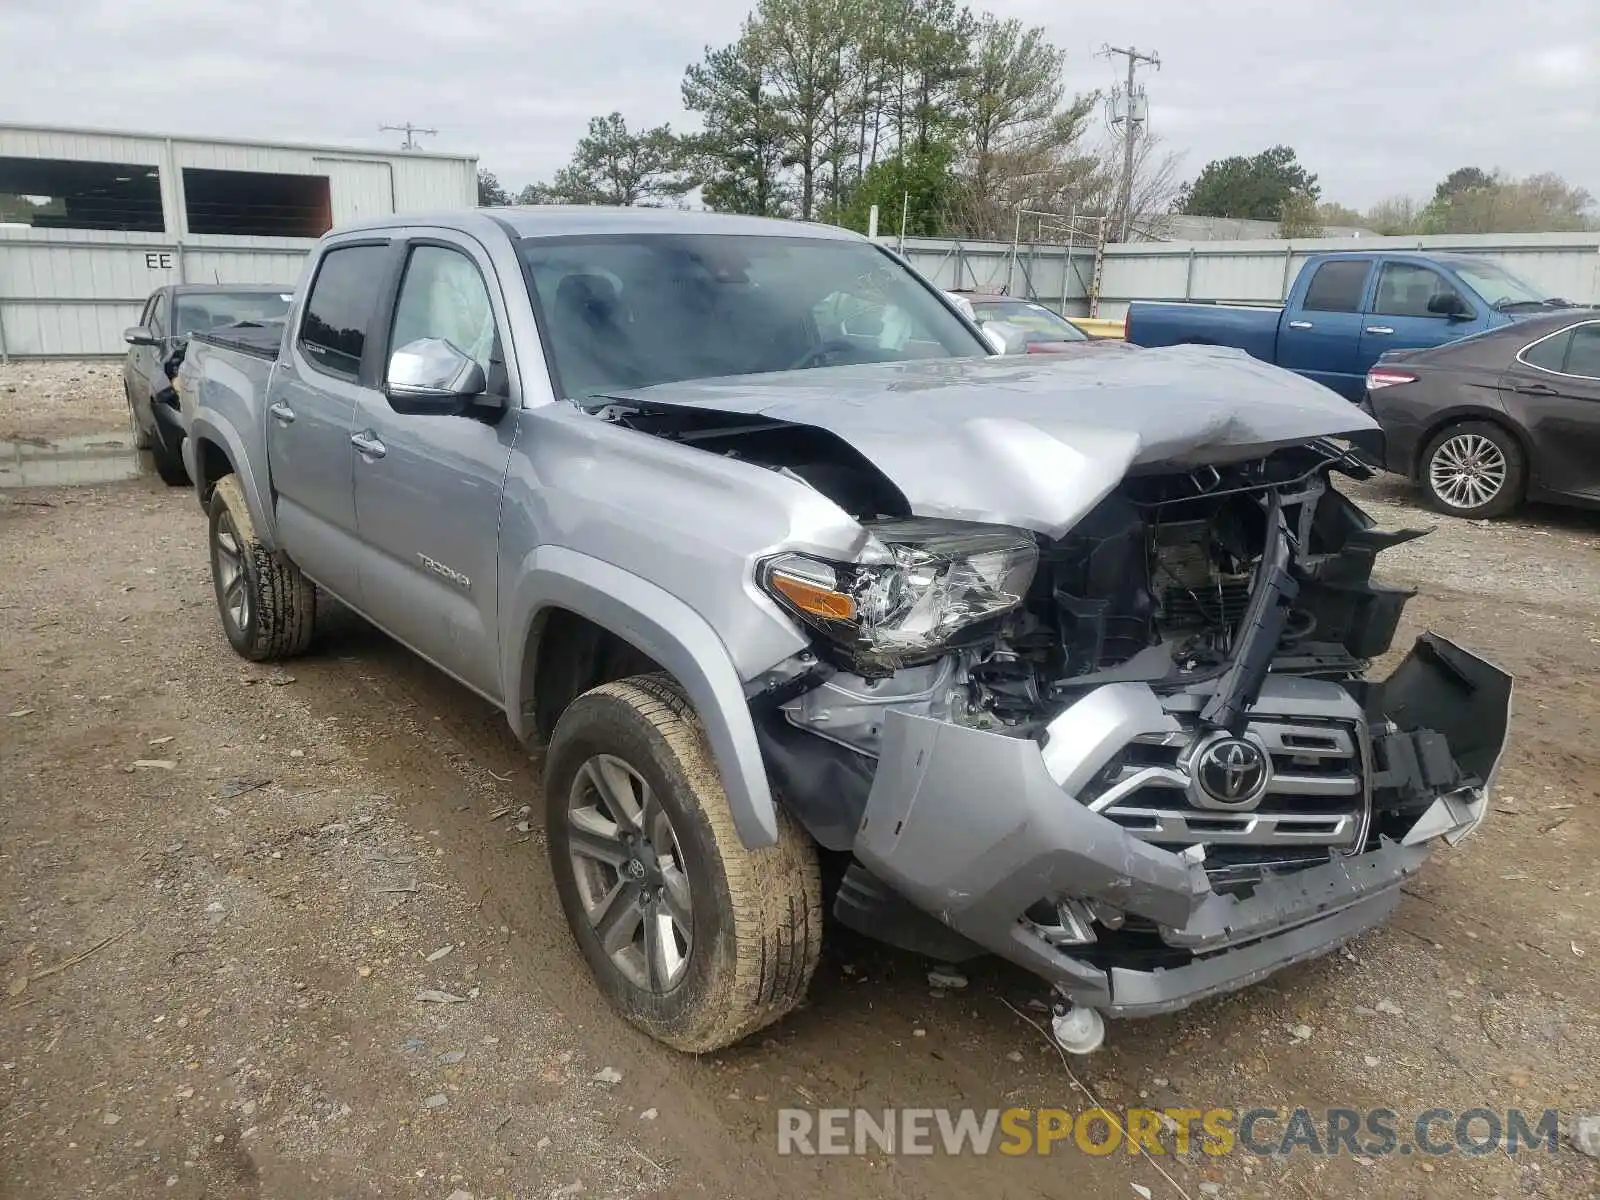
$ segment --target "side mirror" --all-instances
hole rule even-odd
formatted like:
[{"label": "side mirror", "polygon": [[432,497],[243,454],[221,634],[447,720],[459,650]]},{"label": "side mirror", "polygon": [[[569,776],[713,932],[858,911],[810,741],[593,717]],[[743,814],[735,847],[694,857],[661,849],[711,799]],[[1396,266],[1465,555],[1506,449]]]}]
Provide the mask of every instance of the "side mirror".
[{"label": "side mirror", "polygon": [[123,334],[123,339],[129,346],[159,346],[159,340],[146,326],[127,327]]},{"label": "side mirror", "polygon": [[1441,292],[1430,297],[1427,306],[1428,313],[1446,317],[1453,320],[1471,320],[1472,314],[1462,297],[1453,292]]},{"label": "side mirror", "polygon": [[995,355],[1019,355],[1027,353],[1026,333],[1022,328],[1009,322],[998,320],[991,320],[982,323],[980,327],[982,335],[993,351]]},{"label": "side mirror", "polygon": [[410,415],[461,415],[475,402],[480,401],[487,388],[487,379],[483,367],[446,339],[422,338],[408,343],[392,353],[386,375],[385,392],[391,406],[397,412]]}]

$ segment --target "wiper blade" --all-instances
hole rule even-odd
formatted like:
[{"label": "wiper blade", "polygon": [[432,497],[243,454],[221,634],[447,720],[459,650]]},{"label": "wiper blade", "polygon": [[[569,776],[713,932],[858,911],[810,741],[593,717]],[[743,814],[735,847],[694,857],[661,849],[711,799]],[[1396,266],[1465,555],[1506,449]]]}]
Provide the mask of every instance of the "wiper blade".
[{"label": "wiper blade", "polygon": [[1551,297],[1539,300],[1502,300],[1493,306],[1496,311],[1504,312],[1520,309],[1538,309],[1547,308],[1564,309],[1578,306],[1571,302],[1559,297]]}]

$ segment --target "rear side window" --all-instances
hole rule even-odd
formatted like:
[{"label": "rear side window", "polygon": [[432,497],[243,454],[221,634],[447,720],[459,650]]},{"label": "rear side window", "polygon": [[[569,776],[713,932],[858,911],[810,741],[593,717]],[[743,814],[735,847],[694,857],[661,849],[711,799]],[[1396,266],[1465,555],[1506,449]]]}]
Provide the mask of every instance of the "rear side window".
[{"label": "rear side window", "polygon": [[1331,312],[1359,312],[1370,263],[1363,261],[1339,260],[1324,263],[1318,267],[1308,287],[1303,307],[1308,310]]},{"label": "rear side window", "polygon": [[388,245],[361,245],[333,249],[323,257],[308,295],[298,337],[299,348],[316,367],[332,374],[354,378],[358,373],[379,290],[383,287]]},{"label": "rear side window", "polygon": [[1567,356],[1565,369],[1568,374],[1594,379],[1600,379],[1600,322],[1578,326],[1573,330],[1571,344]]},{"label": "rear side window", "polygon": [[1566,330],[1537,342],[1525,348],[1520,356],[1528,364],[1554,372],[1563,371],[1563,365],[1573,334],[1571,330]]}]

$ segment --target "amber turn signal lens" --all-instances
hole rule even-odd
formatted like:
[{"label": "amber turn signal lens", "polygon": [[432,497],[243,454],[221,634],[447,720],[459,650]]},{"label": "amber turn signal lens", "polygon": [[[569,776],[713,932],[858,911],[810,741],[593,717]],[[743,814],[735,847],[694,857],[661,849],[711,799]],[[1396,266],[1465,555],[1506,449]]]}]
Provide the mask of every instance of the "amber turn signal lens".
[{"label": "amber turn signal lens", "polygon": [[770,586],[801,611],[828,619],[849,621],[855,618],[855,603],[850,596],[824,588],[815,583],[774,571],[770,578]]}]

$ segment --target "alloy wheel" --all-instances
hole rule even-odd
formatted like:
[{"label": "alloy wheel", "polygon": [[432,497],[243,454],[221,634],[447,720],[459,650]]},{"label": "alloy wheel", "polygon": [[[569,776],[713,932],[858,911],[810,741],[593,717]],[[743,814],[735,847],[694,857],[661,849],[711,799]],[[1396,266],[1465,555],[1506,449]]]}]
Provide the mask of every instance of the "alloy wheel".
[{"label": "alloy wheel", "polygon": [[1438,446],[1429,462],[1429,483],[1435,494],[1449,506],[1462,510],[1479,508],[1497,497],[1507,482],[1508,466],[1504,453],[1492,440],[1478,433],[1461,433],[1447,439]]},{"label": "alloy wheel", "polygon": [[567,803],[568,842],[574,877],[585,914],[612,963],[633,985],[656,994],[668,993],[685,978],[693,945],[692,897],[677,833],[649,783],[636,770],[615,755],[599,754],[585,760],[574,777]]},{"label": "alloy wheel", "polygon": [[221,607],[224,617],[239,631],[244,631],[248,626],[250,614],[250,600],[247,574],[244,567],[240,540],[231,516],[224,512],[217,518],[213,549],[215,570]]}]

